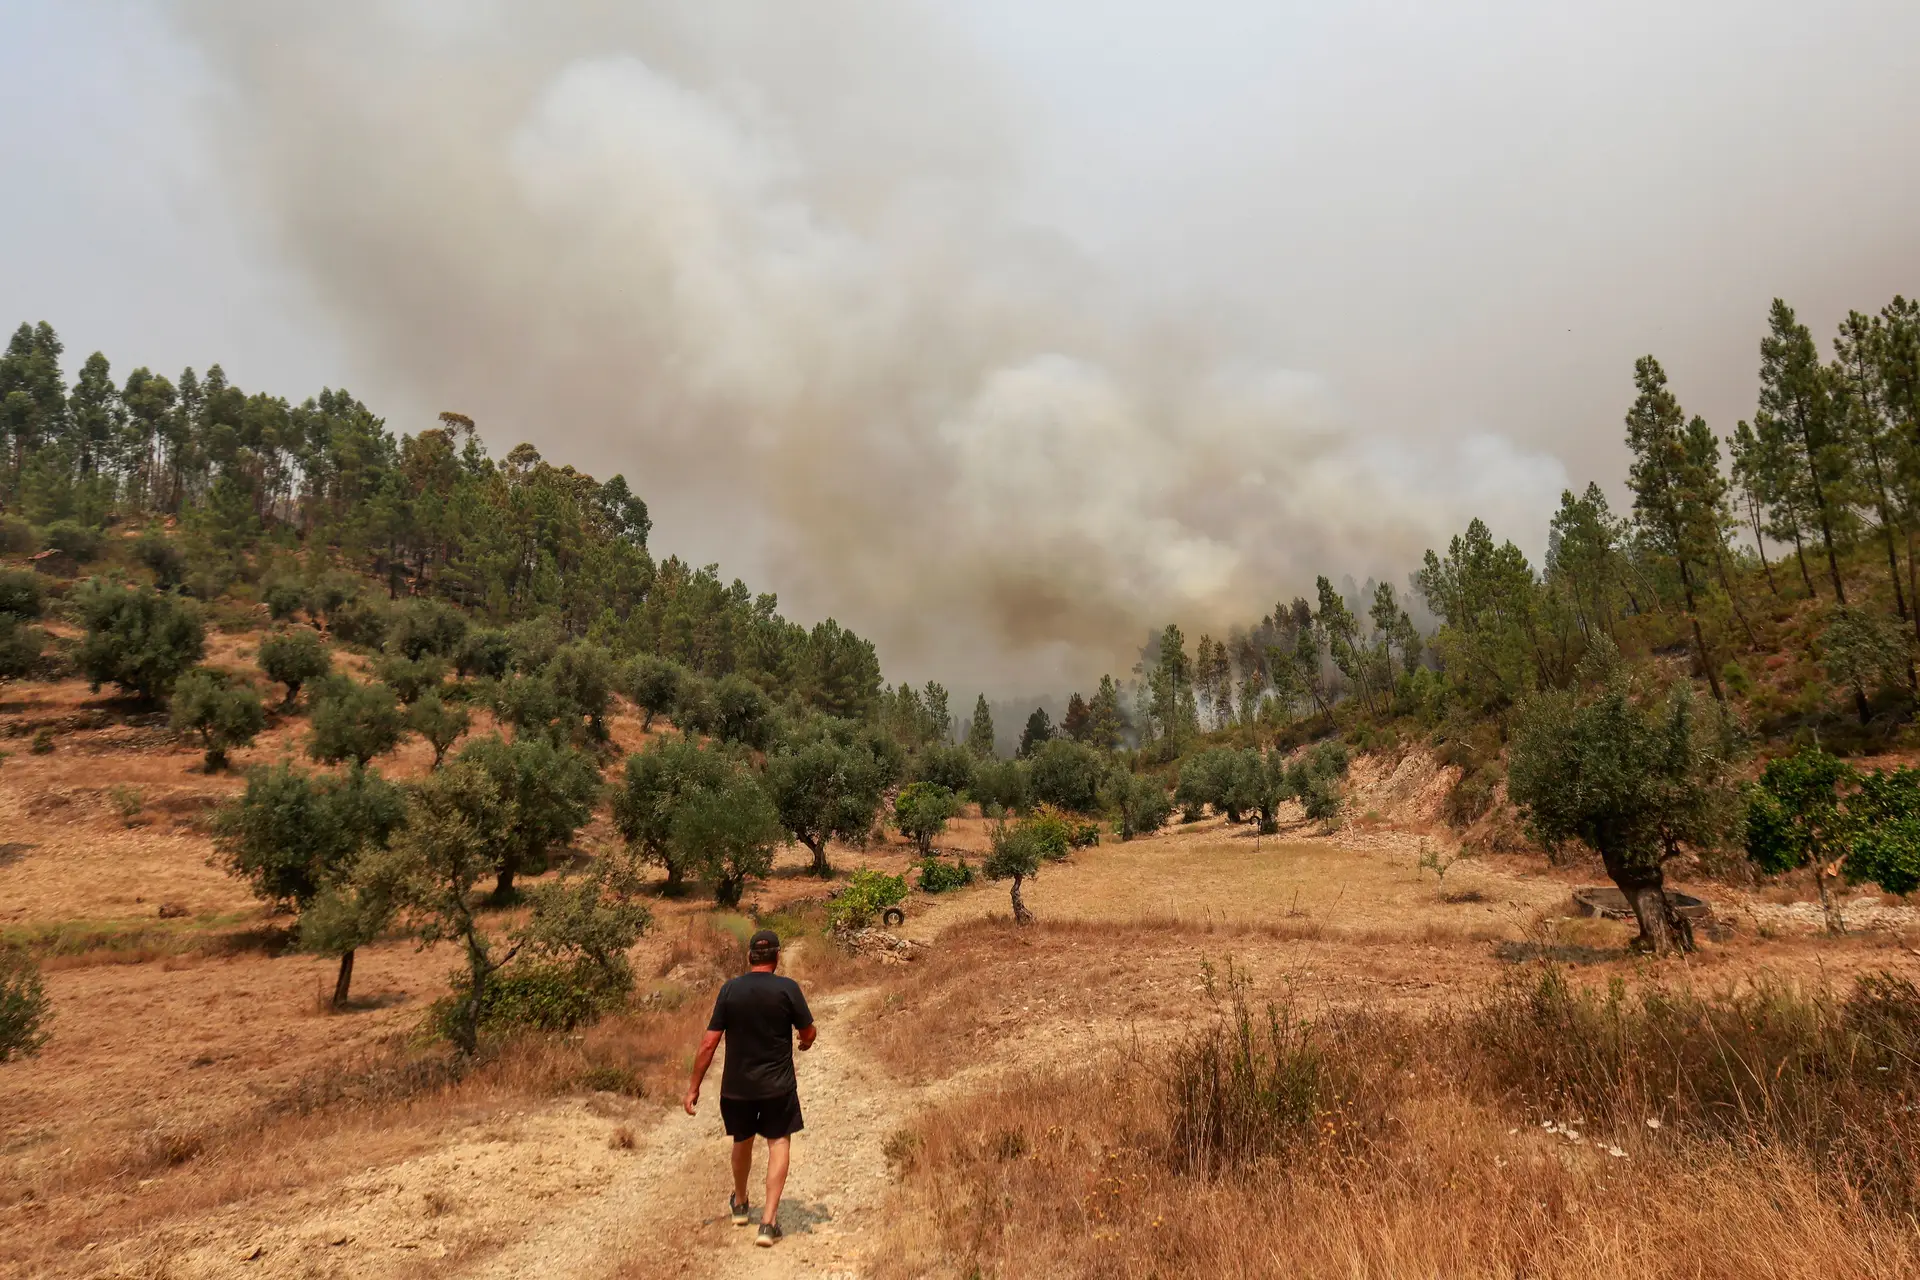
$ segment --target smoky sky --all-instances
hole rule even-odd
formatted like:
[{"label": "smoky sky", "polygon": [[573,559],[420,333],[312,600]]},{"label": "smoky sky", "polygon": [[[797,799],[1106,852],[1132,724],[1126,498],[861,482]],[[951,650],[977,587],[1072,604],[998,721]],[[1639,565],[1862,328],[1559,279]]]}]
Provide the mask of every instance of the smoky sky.
[{"label": "smoky sky", "polygon": [[[497,451],[529,439],[550,459],[627,475],[655,509],[657,545],[778,591],[789,617],[834,616],[877,640],[889,674],[1015,693],[1124,672],[1148,626],[1218,630],[1311,589],[1314,573],[1395,579],[1476,513],[1536,555],[1558,490],[1597,478],[1617,494],[1632,359],[1660,354],[1684,402],[1723,430],[1751,411],[1759,332],[1770,297],[1788,296],[1823,336],[1844,312],[1919,291],[1920,5],[1743,3],[1421,4],[736,2],[183,0],[175,5],[83,4],[36,28],[47,57],[8,54],[1,158],[48,185],[35,210],[0,214],[23,305],[81,342],[105,333],[118,360],[160,364],[186,331],[250,387],[283,370],[354,387],[406,431],[451,408],[473,415]],[[102,147],[132,166],[125,180],[100,169]]]}]

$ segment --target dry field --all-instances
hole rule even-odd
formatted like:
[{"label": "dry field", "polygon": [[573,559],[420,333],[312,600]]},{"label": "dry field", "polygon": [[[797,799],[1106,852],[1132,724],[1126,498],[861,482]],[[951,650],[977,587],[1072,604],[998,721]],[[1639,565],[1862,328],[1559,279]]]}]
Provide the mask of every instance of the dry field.
[{"label": "dry field", "polygon": [[[1222,1015],[1224,991],[1321,1019],[1343,1010],[1370,1019],[1365,1054],[1385,1059],[1442,1037],[1445,1020],[1552,956],[1582,985],[1845,989],[1861,973],[1918,975],[1907,907],[1862,900],[1855,917],[1875,926],[1835,942],[1816,935],[1804,892],[1691,885],[1733,928],[1688,961],[1657,964],[1628,955],[1624,925],[1566,918],[1570,890],[1596,873],[1519,854],[1462,860],[1440,882],[1417,864],[1424,849],[1452,850],[1413,788],[1396,798],[1383,776],[1346,830],[1329,838],[1296,821],[1279,839],[1211,820],[1144,841],[1105,844],[1045,870],[1026,895],[1041,924],[1014,929],[1001,885],[912,900],[905,935],[925,944],[908,965],[850,956],[809,935],[792,958],[822,1017],[821,1045],[800,1063],[809,1128],[797,1142],[782,1248],[758,1252],[724,1221],[724,1148],[711,1099],[691,1121],[675,1105],[712,988],[736,964],[747,916],[715,916],[699,900],[662,901],[635,958],[643,983],[635,1009],[576,1036],[513,1042],[462,1074],[416,1032],[455,959],[396,939],[361,952],[351,1011],[326,1010],[331,961],[283,955],[284,932],[212,858],[205,814],[240,785],[238,774],[203,775],[196,750],[78,683],[0,688],[0,937],[40,954],[56,1017],[42,1056],[0,1066],[0,1274],[27,1276],[511,1276],[1325,1275],[1896,1276],[1918,1268],[1911,1231],[1793,1151],[1667,1145],[1650,1133],[1576,1143],[1483,1091],[1467,1097],[1411,1058],[1389,1141],[1202,1177],[1157,1157],[1169,1058]],[[824,889],[792,849],[746,908],[802,924]],[[912,859],[900,843],[836,853],[838,863],[904,870]],[[238,769],[294,750],[291,723],[236,756]],[[944,845],[982,853],[985,823],[960,820]],[[423,771],[429,753],[417,743],[381,765],[393,776]],[[247,638],[215,637],[223,662],[246,663]],[[580,859],[613,839],[602,819],[581,835]],[[51,753],[28,749],[39,728],[54,730]],[[637,746],[638,724],[619,719],[615,737]]]}]

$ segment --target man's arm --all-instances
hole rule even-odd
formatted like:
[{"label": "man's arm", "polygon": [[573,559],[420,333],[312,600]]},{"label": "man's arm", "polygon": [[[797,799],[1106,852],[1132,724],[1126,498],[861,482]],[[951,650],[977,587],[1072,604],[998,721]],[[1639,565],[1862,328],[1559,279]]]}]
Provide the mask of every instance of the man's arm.
[{"label": "man's arm", "polygon": [[810,1024],[798,1031],[798,1048],[803,1052],[811,1048],[817,1036],[817,1029],[815,1025]]},{"label": "man's arm", "polygon": [[695,1057],[691,1079],[683,1104],[687,1115],[695,1115],[702,1082],[725,1032],[709,1029],[704,1035]]}]

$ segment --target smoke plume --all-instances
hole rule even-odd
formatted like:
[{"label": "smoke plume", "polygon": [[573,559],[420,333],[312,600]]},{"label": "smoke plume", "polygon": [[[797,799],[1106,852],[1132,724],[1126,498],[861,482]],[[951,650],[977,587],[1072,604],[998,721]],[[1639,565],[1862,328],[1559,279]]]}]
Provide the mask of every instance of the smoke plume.
[{"label": "smoke plume", "polygon": [[469,412],[498,451],[527,438],[549,458],[625,475],[654,507],[658,547],[692,553],[780,593],[789,617],[835,616],[876,640],[890,674],[1021,691],[1124,671],[1148,626],[1219,627],[1311,587],[1314,572],[1393,575],[1477,511],[1504,530],[1534,531],[1562,480],[1559,464],[1488,437],[1422,446],[1416,429],[1356,434],[1333,387],[1268,362],[1202,299],[1176,308],[1150,304],[1053,234],[1019,219],[1021,121],[1013,94],[921,6],[892,2],[677,4],[615,0],[339,0],[325,5],[199,0],[178,13],[221,83],[214,119],[235,192],[332,312],[375,387],[428,422],[439,407]]}]

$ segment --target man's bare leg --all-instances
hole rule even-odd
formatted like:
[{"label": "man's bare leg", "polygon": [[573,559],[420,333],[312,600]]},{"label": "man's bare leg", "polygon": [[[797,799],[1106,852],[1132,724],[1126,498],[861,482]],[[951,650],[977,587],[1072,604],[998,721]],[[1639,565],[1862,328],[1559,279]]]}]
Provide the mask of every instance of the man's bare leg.
[{"label": "man's bare leg", "polygon": [[736,1203],[744,1205],[748,1203],[747,1184],[752,1167],[754,1140],[750,1137],[743,1141],[735,1141],[732,1146],[731,1161],[734,1187],[733,1196]]},{"label": "man's bare leg", "polygon": [[[777,1220],[777,1210],[783,1191],[790,1160],[790,1137],[768,1139],[769,1154],[766,1189],[766,1202],[763,1214],[763,1224],[774,1224]],[[739,1176],[743,1187],[745,1174],[741,1173]],[[741,1167],[736,1159],[736,1169]]]}]

